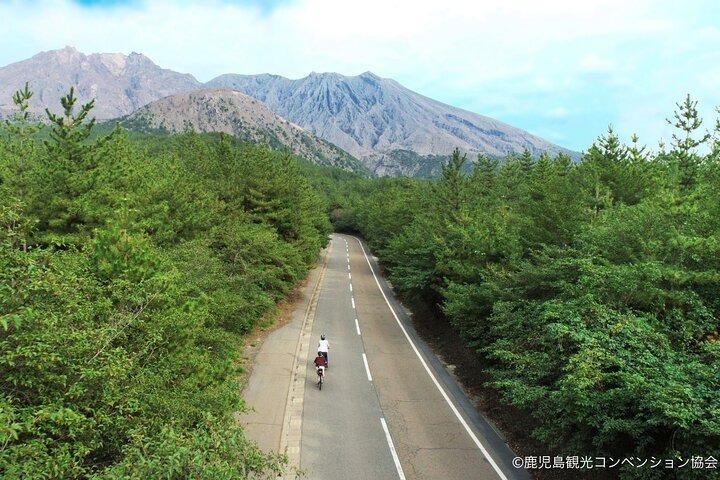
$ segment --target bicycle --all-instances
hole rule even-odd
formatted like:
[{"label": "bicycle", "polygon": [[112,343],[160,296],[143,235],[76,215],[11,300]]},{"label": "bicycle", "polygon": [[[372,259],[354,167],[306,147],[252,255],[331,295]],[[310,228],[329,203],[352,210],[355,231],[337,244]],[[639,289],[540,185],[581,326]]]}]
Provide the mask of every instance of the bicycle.
[{"label": "bicycle", "polygon": [[317,369],[318,381],[317,383],[319,390],[322,390],[322,386],[324,382],[324,371],[325,367],[320,365]]}]

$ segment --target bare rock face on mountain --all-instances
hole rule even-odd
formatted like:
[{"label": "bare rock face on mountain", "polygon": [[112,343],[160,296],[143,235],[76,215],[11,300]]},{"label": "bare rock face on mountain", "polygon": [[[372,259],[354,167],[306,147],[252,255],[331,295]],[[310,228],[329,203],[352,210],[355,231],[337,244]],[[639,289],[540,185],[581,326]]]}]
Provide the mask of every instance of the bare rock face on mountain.
[{"label": "bare rock face on mountain", "polygon": [[473,158],[479,153],[495,156],[504,156],[510,153],[521,153],[527,148],[534,156],[544,151],[552,154],[562,152],[573,153],[522,130],[493,119],[450,106],[415,93],[394,81],[367,72],[358,76],[348,77],[334,73],[316,74],[297,80],[271,75],[223,75],[210,81],[206,85],[229,87],[246,93],[262,101],[278,114],[296,123],[349,152],[378,174],[414,174],[395,161],[400,157],[409,160],[408,153],[417,161],[450,155],[456,147]]},{"label": "bare rock face on mountain", "polygon": [[173,132],[182,132],[192,129],[198,132],[223,132],[253,143],[264,144],[276,149],[289,148],[291,152],[316,164],[336,167],[360,173],[369,173],[357,159],[330,143],[313,135],[302,128],[277,115],[258,100],[242,93],[231,89],[210,89],[181,93],[158,100],[147,105],[123,119],[122,123],[128,128],[134,130],[163,130]]},{"label": "bare rock face on mountain", "polygon": [[[100,120],[126,116],[149,103],[170,95],[209,88],[231,88],[251,96],[268,106],[272,111],[316,136],[334,144],[361,161],[378,175],[437,176],[441,166],[456,147],[472,160],[478,153],[498,157],[529,150],[535,157],[544,151],[554,155],[561,152],[578,159],[579,154],[562,148],[522,130],[496,120],[438,102],[414,92],[391,80],[381,78],[369,72],[353,77],[332,73],[312,74],[297,81],[274,75],[222,75],[203,85],[190,75],[160,68],[142,54],[105,53],[85,55],[70,46],[63,49],[38,54],[29,59],[0,68],[0,119],[16,110],[12,100],[13,93],[28,83],[35,95],[30,102],[30,112],[43,119],[45,107],[60,114],[60,99],[73,85],[80,103],[96,99],[93,115]],[[216,122],[232,130],[232,124],[219,110]]]},{"label": "bare rock face on mountain", "polygon": [[105,53],[85,55],[70,46],[63,49],[39,53],[29,59],[0,68],[0,111],[6,113],[14,109],[12,94],[29,82],[29,87],[35,94],[30,103],[31,112],[42,113],[46,107],[58,114],[61,110],[60,99],[73,85],[80,103],[84,104],[95,98],[96,102],[92,114],[99,119],[109,119],[126,115],[154,100],[183,91],[196,90],[203,86],[192,75],[182,74],[158,67],[150,59],[139,53],[132,53],[128,56],[118,53]]}]

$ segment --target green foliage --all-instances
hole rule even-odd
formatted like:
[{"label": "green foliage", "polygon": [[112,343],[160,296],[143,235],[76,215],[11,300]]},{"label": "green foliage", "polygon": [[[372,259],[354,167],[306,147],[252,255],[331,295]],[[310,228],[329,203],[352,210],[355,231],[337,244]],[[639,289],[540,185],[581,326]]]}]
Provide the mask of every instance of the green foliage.
[{"label": "green foliage", "polygon": [[75,104],[77,100],[74,95],[74,87],[71,87],[70,92],[65,96],[61,98],[61,104],[63,108],[63,116],[57,115],[46,109],[47,116],[53,126],[50,135],[51,141],[45,141],[50,154],[58,160],[70,165],[86,161],[85,157],[93,147],[83,143],[88,138],[95,123],[94,117],[86,122],[86,118],[94,106],[94,100],[81,106],[79,113],[75,114]]},{"label": "green foliage", "polygon": [[40,144],[25,112],[32,93],[26,89],[15,95],[20,113],[6,126],[0,150],[0,360],[0,474],[4,478],[273,478],[285,471],[286,457],[261,452],[236,425],[235,413],[245,408],[238,394],[239,354],[243,333],[272,316],[276,303],[303,277],[328,239],[327,206],[300,172],[294,157],[273,154],[260,147],[234,144],[224,137],[187,134],[175,137],[132,139],[118,127],[104,137],[93,137],[92,102],[76,110],[73,90],[62,99],[64,115],[48,114],[52,126],[49,139]]},{"label": "green foliage", "polygon": [[114,205],[108,205],[107,185],[117,173],[113,172],[112,156],[107,156],[103,148],[117,130],[105,137],[91,140],[90,136],[95,119],[86,120],[93,106],[93,101],[83,106],[75,113],[76,99],[72,88],[68,95],[62,97],[63,115],[58,115],[46,110],[51,125],[49,137],[42,145],[32,148],[36,152],[31,171],[33,177],[27,180],[33,183],[25,202],[28,216],[34,219],[38,224],[30,243],[43,246],[52,245],[64,248],[81,245],[91,234],[92,229],[102,225]]},{"label": "green foliage", "polygon": [[673,159],[677,165],[679,178],[677,180],[682,193],[695,186],[697,173],[700,159],[696,152],[696,148],[704,144],[710,139],[711,135],[707,132],[698,139],[692,137],[702,124],[702,119],[698,118],[697,101],[692,101],[689,93],[684,102],[676,104],[678,108],[674,113],[674,121],[667,119],[668,123],[679,130],[679,134],[673,134]]},{"label": "green foliage", "polygon": [[[346,184],[349,199],[343,209],[355,212],[346,228],[360,230],[381,259],[395,288],[408,298],[423,300],[442,313],[466,343],[475,349],[494,386],[507,402],[524,409],[538,421],[532,434],[557,454],[612,457],[671,458],[714,455],[720,448],[720,368],[717,357],[720,351],[720,212],[719,121],[712,136],[700,135],[696,104],[688,97],[675,114],[672,150],[652,153],[633,136],[631,146],[623,146],[611,127],[589,149],[577,165],[564,155],[509,155],[501,164],[480,155],[468,172],[466,159],[456,151],[434,183],[389,178],[369,184]],[[687,469],[656,473],[634,468],[622,468],[621,478],[703,478],[703,471]],[[709,153],[697,153],[709,141]]]},{"label": "green foliage", "polygon": [[[244,436],[242,429],[235,425],[219,422],[208,414],[202,424],[196,429],[190,431],[179,429],[172,424],[163,427],[158,434],[149,435],[140,431],[134,434],[124,453],[124,460],[100,473],[89,477],[97,480],[165,478],[222,479],[230,480],[239,478],[274,479],[281,475],[285,469],[286,458],[273,452],[265,453],[258,451]],[[208,449],[206,445],[214,445],[216,448]]]},{"label": "green foliage", "polygon": [[31,122],[28,111],[29,102],[33,95],[27,82],[24,89],[16,91],[13,97],[13,102],[18,110],[13,115],[12,120],[6,119],[3,128],[7,136],[4,140],[3,151],[5,169],[0,170],[0,191],[4,195],[16,194],[22,202],[26,199],[29,170],[32,164],[32,156],[34,152],[34,144],[32,140],[35,134],[41,130],[43,125]]},{"label": "green foliage", "polygon": [[[333,228],[363,234],[380,258],[398,292],[434,306],[476,352],[505,401],[525,409],[538,421],[532,434],[559,454],[665,458],[712,454],[720,448],[720,196],[716,193],[720,175],[720,122],[711,136],[700,134],[695,102],[688,97],[675,114],[672,150],[649,151],[633,137],[631,146],[622,145],[610,126],[577,164],[564,155],[510,155],[502,162],[482,156],[471,163],[457,150],[432,181],[397,178],[370,179],[338,170],[327,170],[221,135],[129,136],[118,127],[106,136],[93,136],[90,103],[76,112],[73,92],[62,99],[64,115],[51,115],[50,139],[41,144],[26,112],[32,95],[27,88],[14,98],[20,113],[2,131],[0,151],[0,473],[9,478],[275,478],[287,460],[258,450],[234,423],[233,413],[244,408],[237,393],[238,351],[243,333],[271,317],[276,303],[306,272]],[[621,469],[621,478],[649,478],[643,469]],[[702,478],[690,469],[673,472],[679,478]],[[427,167],[436,174],[437,157]]]}]

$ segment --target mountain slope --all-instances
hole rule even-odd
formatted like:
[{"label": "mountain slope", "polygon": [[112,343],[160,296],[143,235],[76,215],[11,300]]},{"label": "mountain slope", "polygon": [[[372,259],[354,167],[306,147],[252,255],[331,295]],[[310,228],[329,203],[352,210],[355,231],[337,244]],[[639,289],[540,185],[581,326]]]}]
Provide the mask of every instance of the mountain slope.
[{"label": "mountain slope", "polygon": [[552,153],[573,153],[522,130],[496,120],[438,102],[414,92],[391,80],[367,72],[358,76],[348,77],[334,73],[312,74],[297,81],[274,75],[221,75],[205,85],[229,87],[241,91],[258,99],[280,115],[298,124],[349,152],[379,174],[395,174],[398,165],[393,159],[399,156],[407,159],[407,153],[398,156],[398,152],[413,152],[418,159],[450,155],[455,147],[468,153],[471,159],[478,153],[496,156],[504,156],[509,153],[521,153],[525,148],[535,155],[545,151]]},{"label": "mountain slope", "polygon": [[96,98],[93,114],[100,120],[125,116],[151,102],[170,95],[207,88],[233,88],[264,102],[272,111],[358,158],[370,169],[380,175],[436,176],[442,165],[456,147],[472,159],[479,153],[499,157],[528,149],[534,156],[546,151],[552,154],[563,152],[577,159],[580,154],[562,148],[522,130],[493,119],[444,104],[416,93],[391,80],[381,78],[369,72],[353,77],[332,73],[312,74],[297,81],[274,75],[222,75],[203,85],[192,76],[163,69],[141,54],[82,54],[70,46],[63,49],[38,54],[29,59],[0,68],[0,119],[16,110],[10,97],[28,81],[35,95],[30,102],[30,111],[43,119],[46,107],[59,114],[60,99],[74,85],[80,104]]},{"label": "mountain slope", "polygon": [[279,150],[287,147],[297,155],[319,165],[332,166],[355,172],[367,174],[368,170],[356,159],[334,145],[309,133],[300,127],[278,116],[256,99],[237,91],[229,89],[208,89],[196,91],[179,93],[150,103],[123,119],[121,123],[127,128],[133,130],[164,130],[172,132],[181,132],[191,129],[200,132],[224,132],[250,142],[264,144]]},{"label": "mountain slope", "polygon": [[132,52],[129,56],[118,53],[106,53],[85,55],[70,46],[63,49],[39,53],[29,59],[0,68],[0,113],[15,109],[11,98],[15,91],[24,87],[25,82],[29,82],[29,87],[35,94],[30,103],[30,112],[42,113],[46,107],[57,114],[61,110],[60,99],[73,85],[80,103],[86,103],[96,97],[93,115],[100,119],[116,118],[130,113],[150,102],[175,93],[202,88],[202,84],[191,75],[160,68],[144,55]]}]

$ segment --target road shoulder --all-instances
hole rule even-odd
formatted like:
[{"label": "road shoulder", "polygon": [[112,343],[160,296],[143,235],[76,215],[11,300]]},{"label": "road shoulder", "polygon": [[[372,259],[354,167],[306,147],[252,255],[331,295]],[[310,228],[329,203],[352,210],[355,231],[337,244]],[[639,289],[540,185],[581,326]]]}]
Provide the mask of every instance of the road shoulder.
[{"label": "road shoulder", "polygon": [[304,280],[279,307],[280,313],[277,320],[269,328],[259,329],[248,336],[248,343],[243,352],[243,366],[247,372],[241,382],[241,394],[249,411],[238,415],[238,421],[244,427],[247,437],[257,443],[262,450],[286,453],[283,441],[286,414],[289,410],[291,383],[297,363],[297,352],[303,328],[315,289],[327,258],[328,247],[321,254],[316,264]]}]

